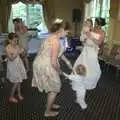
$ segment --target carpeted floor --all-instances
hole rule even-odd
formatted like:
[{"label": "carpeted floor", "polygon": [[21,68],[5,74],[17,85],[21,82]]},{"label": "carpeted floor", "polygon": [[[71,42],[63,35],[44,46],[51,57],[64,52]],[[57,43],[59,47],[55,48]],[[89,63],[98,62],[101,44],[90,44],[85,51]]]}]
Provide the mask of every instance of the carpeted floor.
[{"label": "carpeted floor", "polygon": [[[4,88],[0,88],[0,120],[120,120],[120,77],[118,77],[115,81],[115,72],[116,68],[110,67],[110,71],[109,72],[105,72],[103,73],[96,89],[89,91],[87,91],[86,100],[88,107],[86,110],[82,110],[79,106],[79,105],[74,102],[75,100],[75,93],[71,88],[70,82],[62,77],[61,76],[62,85],[62,89],[59,95],[57,96],[56,103],[60,104],[61,106],[59,110],[59,114],[57,117],[49,118],[44,118],[44,114],[46,99],[46,95],[45,93],[41,93],[35,88],[31,88],[30,83],[31,83],[32,73],[29,74],[29,79],[23,82],[22,88],[25,99],[17,104],[12,104],[8,102],[9,92],[10,92],[11,84],[9,83],[5,84]],[[68,71],[64,65],[62,67],[63,70]]]}]

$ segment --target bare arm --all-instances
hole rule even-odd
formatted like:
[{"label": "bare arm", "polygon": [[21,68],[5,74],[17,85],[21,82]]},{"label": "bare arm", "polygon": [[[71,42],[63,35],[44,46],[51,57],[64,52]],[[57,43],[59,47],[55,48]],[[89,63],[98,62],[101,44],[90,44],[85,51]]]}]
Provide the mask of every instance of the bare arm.
[{"label": "bare arm", "polygon": [[21,54],[25,52],[26,51],[22,48],[19,48],[19,54]]},{"label": "bare arm", "polygon": [[57,39],[53,39],[55,40],[51,40],[51,46],[52,44],[51,51],[51,63],[54,69],[58,71],[59,67],[58,66],[57,60],[58,62],[57,58],[58,60],[58,55],[59,47],[59,43]]},{"label": "bare arm", "polygon": [[17,56],[18,55],[14,55],[16,54],[10,52],[9,47],[6,47],[5,50],[5,52],[9,60],[13,61]]},{"label": "bare arm", "polygon": [[[69,75],[63,72],[61,73],[67,78],[72,81],[75,81],[76,80],[76,76],[72,74]],[[78,77],[77,78],[78,80]]]},{"label": "bare arm", "polygon": [[69,75],[63,72],[62,73],[65,77],[69,79]]},{"label": "bare arm", "polygon": [[98,33],[92,32],[87,32],[86,34],[88,37],[89,38],[92,40],[93,40],[94,43],[99,46],[101,45],[105,38],[105,32]]},{"label": "bare arm", "polygon": [[19,53],[20,57],[25,58],[23,57],[27,56],[27,54],[24,48],[18,46],[19,48],[18,47],[19,50],[18,55]]},{"label": "bare arm", "polygon": [[62,55],[61,58],[67,65],[71,70],[72,68],[72,66],[70,62],[65,56],[66,55]]}]

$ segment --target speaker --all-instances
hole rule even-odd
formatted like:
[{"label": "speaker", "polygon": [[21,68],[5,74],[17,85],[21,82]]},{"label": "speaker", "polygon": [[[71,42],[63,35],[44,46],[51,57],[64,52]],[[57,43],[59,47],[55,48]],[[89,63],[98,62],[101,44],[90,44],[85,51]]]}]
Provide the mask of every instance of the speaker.
[{"label": "speaker", "polygon": [[75,22],[80,22],[81,20],[81,10],[79,9],[73,9],[72,12],[72,21]]}]

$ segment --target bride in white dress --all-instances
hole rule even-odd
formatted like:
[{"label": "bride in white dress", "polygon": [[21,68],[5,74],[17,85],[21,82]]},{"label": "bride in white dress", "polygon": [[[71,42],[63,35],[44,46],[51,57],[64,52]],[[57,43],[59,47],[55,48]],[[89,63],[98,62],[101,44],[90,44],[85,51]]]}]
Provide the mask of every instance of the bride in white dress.
[{"label": "bride in white dress", "polygon": [[86,77],[84,81],[84,83],[86,87],[86,89],[94,89],[96,86],[101,75],[101,71],[100,66],[98,61],[98,57],[99,47],[103,42],[105,37],[105,32],[100,28],[106,24],[105,21],[105,19],[101,18],[96,18],[95,21],[95,27],[91,29],[89,25],[88,26],[84,24],[83,28],[83,32],[85,41],[84,46],[82,52],[78,58],[77,59],[73,67],[73,71],[75,69],[78,64],[82,64],[86,67],[86,71],[87,71]]}]

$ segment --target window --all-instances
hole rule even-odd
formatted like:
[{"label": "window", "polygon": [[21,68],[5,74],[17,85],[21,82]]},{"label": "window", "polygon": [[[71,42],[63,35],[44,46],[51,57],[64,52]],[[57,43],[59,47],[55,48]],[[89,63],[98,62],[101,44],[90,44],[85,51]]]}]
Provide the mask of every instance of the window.
[{"label": "window", "polygon": [[11,15],[11,19],[13,19],[17,17],[21,18],[26,25],[30,28],[37,28],[42,32],[47,32],[47,28],[44,20],[43,9],[42,5],[40,4],[25,4],[21,2],[16,3],[18,4],[13,4],[12,6]]},{"label": "window", "polygon": [[109,23],[108,25],[109,21],[109,15],[110,17],[109,13],[110,5],[110,0],[92,0],[89,4],[86,9],[86,17],[92,17],[93,21],[95,17],[102,17],[106,19],[107,25],[103,28],[106,32],[106,42],[108,39],[108,27]]}]

